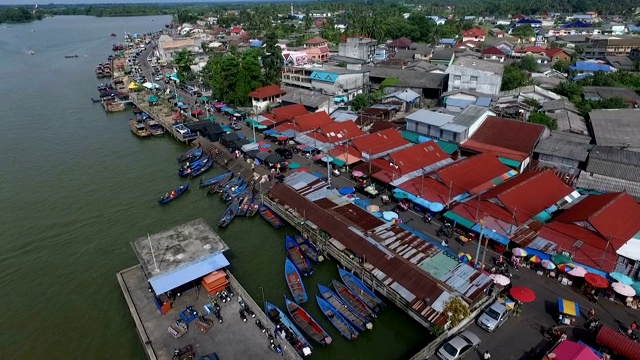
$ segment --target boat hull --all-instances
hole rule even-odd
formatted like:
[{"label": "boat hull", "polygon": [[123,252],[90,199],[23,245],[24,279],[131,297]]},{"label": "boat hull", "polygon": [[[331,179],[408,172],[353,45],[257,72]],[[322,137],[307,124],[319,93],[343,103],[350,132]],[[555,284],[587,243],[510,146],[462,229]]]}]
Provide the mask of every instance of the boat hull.
[{"label": "boat hull", "polygon": [[303,237],[298,234],[295,234],[295,239],[300,249],[305,255],[307,258],[316,263],[318,263],[324,260],[324,258],[313,244],[307,239]]},{"label": "boat hull", "polygon": [[331,337],[328,334],[310,314],[300,306],[293,302],[285,298],[285,304],[293,322],[312,339],[317,342],[324,345],[329,345],[332,341]]},{"label": "boat hull", "polygon": [[353,308],[360,316],[364,318],[368,321],[372,321],[375,317],[375,313],[361,300],[348,288],[343,284],[333,279],[332,284],[337,294],[342,300]]},{"label": "boat hull", "polygon": [[162,205],[173,201],[182,196],[189,188],[189,183],[182,185],[177,188],[172,192],[176,193],[172,195],[171,193],[162,197],[158,200],[158,203]]},{"label": "boat hull", "polygon": [[359,331],[363,331],[366,329],[372,330],[373,324],[363,317],[354,309],[346,303],[336,294],[330,288],[320,284],[318,284],[318,289],[321,297],[331,305]]},{"label": "boat hull", "polygon": [[307,302],[308,298],[307,293],[300,274],[297,269],[294,265],[289,259],[285,259],[285,279],[293,298],[296,303],[301,304]]},{"label": "boat hull", "polygon": [[308,276],[313,274],[313,269],[311,264],[309,260],[305,257],[295,241],[291,237],[287,235],[285,238],[285,248],[287,252],[288,257],[303,276]]},{"label": "boat hull", "polygon": [[375,312],[378,312],[387,305],[378,297],[356,277],[351,273],[343,269],[339,269],[339,273],[342,280],[345,285],[361,300],[370,308]]},{"label": "boat hull", "polygon": [[284,224],[277,214],[267,206],[263,204],[261,204],[258,209],[258,211],[264,219],[272,225],[275,229],[279,229],[285,226],[284,225]]},{"label": "boat hull", "polygon": [[218,226],[223,228],[229,225],[235,217],[237,214],[238,209],[239,205],[239,200],[235,200],[237,201],[232,202],[229,206],[225,211],[219,221],[219,222]]},{"label": "boat hull", "polygon": [[285,332],[286,336],[281,338],[288,339],[288,341],[298,352],[302,356],[307,356],[311,354],[312,347],[302,333],[286,315],[283,311],[274,305],[268,302],[265,302],[265,313],[274,326],[278,329]]},{"label": "boat hull", "polygon": [[322,298],[316,295],[316,301],[319,307],[323,313],[327,318],[333,325],[343,336],[349,340],[353,340],[357,339],[359,333],[337,310]]},{"label": "boat hull", "polygon": [[195,148],[197,149],[192,149],[182,154],[177,160],[179,162],[184,162],[188,161],[192,162],[195,161],[201,157],[203,153],[204,152],[202,148]]},{"label": "boat hull", "polygon": [[228,173],[225,173],[210,179],[202,179],[199,184],[199,187],[206,187],[213,186],[229,178],[233,174],[230,172],[226,172]]}]

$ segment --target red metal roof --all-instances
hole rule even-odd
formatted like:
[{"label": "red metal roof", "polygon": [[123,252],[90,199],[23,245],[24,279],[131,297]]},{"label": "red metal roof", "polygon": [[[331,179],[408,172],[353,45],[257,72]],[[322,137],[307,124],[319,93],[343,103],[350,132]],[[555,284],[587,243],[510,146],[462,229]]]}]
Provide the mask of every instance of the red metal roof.
[{"label": "red metal roof", "polygon": [[496,156],[490,153],[486,153],[469,157],[449,165],[438,170],[436,174],[442,181],[447,188],[452,186],[452,198],[465,192],[478,193],[493,187],[492,180],[510,171],[510,169],[498,160]]},{"label": "red metal roof", "polygon": [[545,127],[541,125],[496,117],[488,117],[472,136],[470,139],[477,142],[500,147],[522,153],[531,154],[533,150],[544,131]]},{"label": "red metal roof", "polygon": [[281,122],[294,119],[294,117],[302,115],[309,113],[305,107],[301,104],[292,104],[294,105],[289,105],[276,108],[272,110],[272,114],[274,115],[277,122]]},{"label": "red metal roof", "polygon": [[616,249],[620,247],[640,230],[640,205],[629,195],[625,193],[611,193],[602,195],[590,195],[557,217],[554,221],[561,223],[571,223],[582,226],[585,222],[589,224],[602,239],[610,238]]},{"label": "red metal roof", "polygon": [[243,30],[242,26],[234,26],[230,31],[230,33],[239,33],[243,31]]},{"label": "red metal roof", "polygon": [[293,123],[291,122],[285,122],[278,125],[272,129],[274,130],[281,133],[287,130],[293,130],[297,132],[300,132],[299,128]]},{"label": "red metal roof", "polygon": [[459,146],[463,149],[479,153],[488,153],[497,156],[521,162],[528,158],[530,154],[522,152],[511,150],[503,147],[487,144],[470,139]]},{"label": "red metal roof", "polygon": [[546,48],[534,46],[530,46],[532,47],[527,47],[518,49],[514,49],[514,52],[519,53],[527,53],[538,54],[543,53],[541,54],[546,54],[547,50]]},{"label": "red metal roof", "polygon": [[248,94],[248,96],[253,98],[260,99],[264,99],[272,97],[286,94],[287,93],[277,85],[267,85],[269,86],[264,86],[256,89]]},{"label": "red metal roof", "polygon": [[439,145],[432,140],[426,142],[402,149],[394,152],[389,155],[391,162],[398,166],[399,174],[406,174],[430,165],[438,163],[440,161],[450,158],[442,149]]},{"label": "red metal roof", "polygon": [[596,342],[610,349],[615,353],[624,357],[630,360],[640,360],[640,344],[630,339],[626,336],[604,325],[599,331],[596,338]]},{"label": "red metal roof", "polygon": [[477,37],[486,36],[486,31],[482,29],[478,28],[473,28],[466,31],[463,31],[462,34],[463,37]]},{"label": "red metal roof", "polygon": [[314,37],[305,41],[304,44],[309,45],[316,45],[328,42],[326,39],[317,36],[315,37]]},{"label": "red metal roof", "polygon": [[294,121],[299,128],[299,131],[305,132],[318,129],[322,126],[334,123],[333,119],[324,111],[313,113],[308,113],[303,115],[295,116]]},{"label": "red metal roof", "polygon": [[320,132],[330,137],[331,142],[343,142],[351,139],[357,137],[362,136],[366,134],[352,121],[346,121],[344,122],[338,122],[322,126],[319,128]]},{"label": "red metal roof", "polygon": [[[419,197],[431,202],[436,202],[446,204],[449,202],[449,189],[442,183],[430,177],[426,176],[412,179],[401,184],[398,188]],[[456,189],[454,188],[453,194]]]},{"label": "red metal roof", "polygon": [[386,152],[409,144],[409,142],[405,140],[397,130],[393,129],[388,129],[353,139],[351,141],[353,145],[359,152],[374,155]]},{"label": "red metal roof", "polygon": [[484,55],[491,55],[502,56],[506,56],[506,55],[503,51],[498,48],[494,46],[493,46],[483,50],[482,53]]},{"label": "red metal roof", "polygon": [[391,42],[387,45],[390,48],[410,48],[413,42],[409,39],[405,37],[401,37]]},{"label": "red metal roof", "polygon": [[555,48],[553,49],[547,49],[546,52],[547,56],[552,57],[564,51],[562,48]]},{"label": "red metal roof", "polygon": [[270,126],[276,124],[277,121],[275,116],[272,114],[263,114],[262,116],[266,118],[266,120],[259,121],[261,125]]},{"label": "red metal roof", "polygon": [[342,145],[338,145],[332,146],[330,153],[330,155],[335,157],[338,156],[342,155],[346,157],[360,158],[361,154],[353,147],[346,144],[340,144]]}]

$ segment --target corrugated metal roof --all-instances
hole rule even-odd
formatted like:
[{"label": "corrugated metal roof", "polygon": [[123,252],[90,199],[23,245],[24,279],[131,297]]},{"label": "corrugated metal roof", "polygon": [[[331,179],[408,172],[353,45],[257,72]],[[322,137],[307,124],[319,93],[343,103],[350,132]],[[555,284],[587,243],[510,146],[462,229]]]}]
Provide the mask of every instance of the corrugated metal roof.
[{"label": "corrugated metal roof", "polygon": [[455,116],[446,114],[428,110],[421,109],[416,112],[408,115],[404,119],[412,121],[435,126],[441,126],[448,123],[452,122]]},{"label": "corrugated metal roof", "polygon": [[280,122],[288,120],[292,120],[294,117],[306,114],[308,114],[307,109],[301,104],[292,104],[294,105],[289,105],[276,108],[272,110],[272,113],[275,117],[277,122]]},{"label": "corrugated metal roof", "polygon": [[576,188],[599,191],[600,192],[616,192],[625,191],[638,201],[640,201],[640,183],[638,182],[626,180],[588,172],[582,171],[578,177],[575,184]]},{"label": "corrugated metal roof", "polygon": [[599,174],[631,181],[640,182],[640,152],[631,151],[602,146],[594,146],[589,154],[589,158],[586,169],[587,172]]},{"label": "corrugated metal roof", "polygon": [[390,153],[412,145],[402,137],[398,131],[394,129],[387,129],[364,136],[352,139],[351,142],[355,148],[363,154],[362,158],[366,160],[370,158],[374,159],[386,155]]},{"label": "corrugated metal roof", "polygon": [[325,111],[319,111],[319,112],[295,116],[294,120],[295,124],[299,127],[299,131],[304,132],[317,129],[323,126],[331,124],[334,122]]},{"label": "corrugated metal roof", "polygon": [[512,150],[528,154],[532,153],[533,149],[545,130],[545,127],[541,125],[489,116],[469,139],[482,143],[501,147]]},{"label": "corrugated metal roof", "polygon": [[[466,127],[470,127],[478,121],[481,117],[487,113],[490,115],[495,115],[495,113],[489,110],[485,107],[474,105],[469,105],[461,112],[453,118],[452,122],[455,124],[462,125]],[[491,101],[491,99],[488,100]]]},{"label": "corrugated metal roof", "polygon": [[546,154],[568,159],[584,162],[587,158],[592,145],[586,143],[580,143],[569,140],[563,136],[557,136],[554,132],[550,137],[540,140],[534,151],[541,154]]}]

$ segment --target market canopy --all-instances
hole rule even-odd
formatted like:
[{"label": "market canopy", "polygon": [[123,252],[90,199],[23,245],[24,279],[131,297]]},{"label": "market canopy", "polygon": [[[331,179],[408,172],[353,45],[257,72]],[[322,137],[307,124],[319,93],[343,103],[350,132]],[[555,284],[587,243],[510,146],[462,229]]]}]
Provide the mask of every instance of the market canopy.
[{"label": "market canopy", "polygon": [[558,308],[559,312],[568,315],[578,317],[580,316],[580,308],[579,304],[576,303],[559,297],[558,300]]},{"label": "market canopy", "polygon": [[149,82],[145,82],[142,86],[148,89],[156,89],[160,87],[158,84]]},{"label": "market canopy", "polygon": [[131,82],[128,87],[128,89],[134,89],[138,88],[138,86],[135,82]]},{"label": "market canopy", "polygon": [[152,95],[148,97],[147,102],[151,103],[155,103],[159,101],[158,97],[156,95]]}]

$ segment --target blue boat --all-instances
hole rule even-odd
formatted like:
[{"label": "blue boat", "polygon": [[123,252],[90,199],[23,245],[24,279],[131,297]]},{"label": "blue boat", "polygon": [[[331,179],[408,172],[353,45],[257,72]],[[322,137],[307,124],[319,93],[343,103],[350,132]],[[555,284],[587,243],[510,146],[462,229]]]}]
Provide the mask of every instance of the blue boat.
[{"label": "blue boat", "polygon": [[298,234],[293,235],[300,249],[305,255],[307,258],[316,263],[318,263],[324,260],[324,257],[320,253],[316,247],[307,239]]},{"label": "blue boat", "polygon": [[253,198],[248,210],[246,216],[249,217],[255,216],[258,211],[260,203],[260,201],[258,197],[257,196]]},{"label": "blue boat", "polygon": [[324,345],[328,345],[332,342],[332,338],[329,335],[311,315],[299,305],[286,298],[285,299],[285,305],[294,323],[313,340]]},{"label": "blue boat", "polygon": [[283,311],[271,303],[265,301],[265,312],[267,316],[276,328],[275,333],[282,339],[286,339],[302,357],[311,355],[312,347],[308,341],[300,331],[286,315]]},{"label": "blue boat", "polygon": [[213,164],[213,159],[210,157],[204,157],[197,160],[192,163],[187,162],[185,165],[181,166],[178,171],[178,175],[182,177],[189,177],[193,173],[199,170],[203,167],[209,164]]},{"label": "blue boat", "polygon": [[218,184],[214,189],[214,191],[219,192],[224,192],[228,189],[232,187],[241,185],[244,181],[242,178],[238,177],[234,178],[236,179],[231,179],[231,180],[223,184]]},{"label": "blue boat", "polygon": [[203,153],[203,149],[199,147],[199,148],[192,149],[182,154],[177,160],[178,162],[193,161],[194,161],[201,157]]},{"label": "blue boat", "polygon": [[220,218],[218,226],[223,228],[229,225],[236,215],[238,210],[240,200],[238,199],[237,199],[231,203]]},{"label": "blue boat", "polygon": [[336,294],[328,287],[320,284],[317,284],[321,296],[325,300],[332,306],[358,330],[362,332],[366,329],[373,330],[373,324],[361,316],[359,315],[357,311],[347,304]]},{"label": "blue boat", "polygon": [[166,194],[158,200],[159,205],[160,204],[166,204],[176,199],[181,196],[188,190],[189,186],[188,182],[187,184],[181,185],[179,187],[172,191]]},{"label": "blue boat", "polygon": [[247,212],[249,209],[253,200],[255,195],[252,191],[246,195],[244,198],[240,204],[237,217],[238,216],[246,216]]},{"label": "blue boat", "polygon": [[287,258],[285,260],[285,279],[294,300],[299,304],[303,303],[308,301],[306,290],[299,272],[292,262]]},{"label": "blue boat", "polygon": [[225,173],[220,175],[213,178],[207,179],[201,179],[200,182],[199,187],[207,187],[215,185],[220,182],[227,181],[234,174],[231,172],[227,172]]},{"label": "blue boat", "polygon": [[376,316],[374,312],[366,305],[366,303],[359,298],[347,287],[343,284],[336,280],[332,280],[332,284],[335,290],[337,295],[347,304],[357,312],[360,316],[364,318],[368,321],[372,321]]},{"label": "blue boat", "polygon": [[242,184],[236,187],[232,187],[223,192],[222,195],[223,200],[228,201],[229,201],[238,196],[245,191],[248,186],[247,182]]},{"label": "blue boat", "polygon": [[327,318],[342,335],[349,340],[354,340],[358,338],[359,333],[334,307],[322,298],[316,295],[316,300],[320,308],[323,313]]},{"label": "blue boat", "polygon": [[279,229],[285,226],[284,225],[284,224],[277,214],[266,205],[264,204],[260,204],[258,208],[258,211],[264,219],[272,225],[275,229]]},{"label": "blue boat", "polygon": [[370,308],[374,311],[378,312],[387,305],[378,297],[364,284],[353,274],[343,269],[339,269],[339,273],[342,280],[347,287]]},{"label": "blue boat", "polygon": [[313,269],[311,264],[309,260],[305,257],[297,244],[291,237],[287,235],[285,239],[285,250],[286,248],[288,258],[291,260],[300,273],[304,276],[308,276],[313,274]]},{"label": "blue boat", "polygon": [[190,178],[194,178],[199,176],[200,175],[201,175],[207,171],[213,166],[214,162],[212,158],[208,158],[210,159],[203,165],[197,168],[192,172],[190,173],[188,177]]}]

